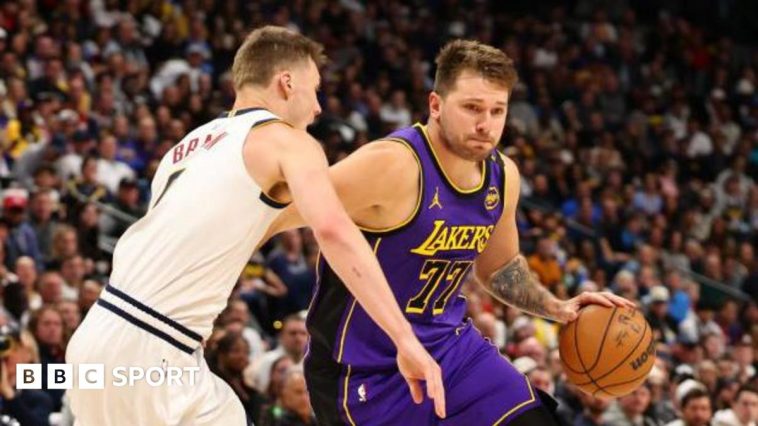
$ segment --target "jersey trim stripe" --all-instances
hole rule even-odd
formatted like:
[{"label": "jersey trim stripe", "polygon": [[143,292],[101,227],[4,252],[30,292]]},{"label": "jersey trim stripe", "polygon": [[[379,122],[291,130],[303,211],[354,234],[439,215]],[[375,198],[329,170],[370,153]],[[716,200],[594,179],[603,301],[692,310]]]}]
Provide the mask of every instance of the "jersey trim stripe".
[{"label": "jersey trim stripe", "polygon": [[359,229],[365,232],[373,235],[382,234],[386,235],[392,232],[401,230],[413,222],[419,214],[421,205],[424,197],[424,172],[419,155],[411,144],[405,139],[392,137],[392,138],[381,139],[384,140],[396,142],[400,143],[410,150],[419,167],[419,186],[416,205],[413,211],[405,220],[398,224],[387,228],[376,229],[358,225]]},{"label": "jersey trim stripe", "polygon": [[98,299],[96,303],[105,309],[127,321],[135,326],[148,332],[190,355],[194,353],[194,349],[188,346],[183,344],[166,333],[142,321],[116,306],[102,299]]},{"label": "jersey trim stripe", "polygon": [[339,350],[337,360],[338,363],[341,363],[343,354],[345,340],[350,321],[356,305],[357,303],[357,299],[353,299],[353,301],[349,310],[347,316],[345,323],[343,327],[342,336],[341,335]]},{"label": "jersey trim stripe", "polygon": [[237,116],[251,112],[263,110],[267,110],[265,108],[259,107],[252,107],[250,108],[245,108],[237,110],[233,109],[228,111],[225,111],[220,114],[218,118],[236,117]]},{"label": "jersey trim stripe", "polygon": [[[350,321],[356,305],[358,300],[354,298],[344,324],[338,353],[337,362],[341,363],[342,359],[345,341]],[[377,255],[379,246],[382,239],[378,238],[375,243],[373,248],[373,252],[375,256]]]},{"label": "jersey trim stripe", "polygon": [[[290,202],[284,203],[276,200],[266,194],[265,192],[261,191],[259,199],[267,205],[273,208],[278,209],[282,209],[286,207],[292,203]],[[250,129],[251,130],[260,128],[270,124],[279,123],[289,125],[289,124],[278,118],[273,117],[259,121],[252,125]],[[245,110],[240,110],[238,115],[249,111]],[[249,110],[263,110],[263,108],[253,108]]]},{"label": "jersey trim stripe", "polygon": [[104,290],[134,306],[143,312],[155,318],[168,325],[190,338],[200,343],[202,342],[202,336],[168,317],[158,312],[137,300],[120,290],[116,288],[111,284],[107,284]]},{"label": "jersey trim stripe", "polygon": [[356,426],[356,424],[352,417],[348,408],[348,403],[347,405],[348,397],[348,392],[349,380],[351,372],[351,367],[348,363],[347,368],[347,372],[344,381],[343,403],[343,407],[345,411],[346,416],[352,426]]},{"label": "jersey trim stripe", "polygon": [[271,207],[277,209],[282,209],[288,206],[291,203],[282,203],[275,200],[270,197],[263,192],[261,192],[259,198],[262,202]]},{"label": "jersey trim stripe", "polygon": [[422,135],[426,145],[432,156],[434,161],[433,162],[442,176],[444,182],[446,182],[453,191],[462,195],[466,195],[475,194],[482,190],[488,180],[488,168],[485,161],[481,161],[481,180],[477,187],[469,189],[464,189],[457,186],[447,175],[432,144],[426,128],[427,127],[417,122],[414,126]]},{"label": "jersey trim stripe", "polygon": [[498,426],[507,418],[512,414],[521,408],[535,401],[536,400],[534,392],[529,380],[524,375],[523,377],[525,380],[530,393],[530,399],[526,400],[512,408],[496,421],[492,426]]},{"label": "jersey trim stripe", "polygon": [[250,130],[260,128],[270,124],[279,123],[285,124],[286,125],[292,127],[290,124],[278,118],[269,118],[257,122],[251,126]]},{"label": "jersey trim stripe", "polygon": [[507,175],[505,161],[505,155],[498,151],[496,154],[497,155],[496,160],[497,164],[500,165],[502,171],[503,177],[502,181],[499,183],[504,211],[505,211],[507,196]]}]

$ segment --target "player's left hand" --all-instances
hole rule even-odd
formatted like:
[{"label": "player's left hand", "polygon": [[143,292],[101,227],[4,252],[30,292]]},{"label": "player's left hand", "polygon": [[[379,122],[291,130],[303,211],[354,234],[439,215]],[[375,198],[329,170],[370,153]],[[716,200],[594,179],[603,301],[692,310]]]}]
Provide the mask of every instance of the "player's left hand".
[{"label": "player's left hand", "polygon": [[637,307],[633,302],[629,300],[609,292],[584,292],[573,298],[565,301],[560,301],[554,316],[559,322],[564,323],[573,321],[578,317],[578,312],[583,306],[591,304],[597,304],[609,307],[622,307],[634,309]]}]

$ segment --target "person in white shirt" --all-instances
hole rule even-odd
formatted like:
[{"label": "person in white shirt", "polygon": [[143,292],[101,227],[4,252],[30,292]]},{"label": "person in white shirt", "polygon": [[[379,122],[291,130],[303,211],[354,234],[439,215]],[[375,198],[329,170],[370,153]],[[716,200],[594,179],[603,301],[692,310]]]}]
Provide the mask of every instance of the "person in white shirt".
[{"label": "person in white shirt", "polygon": [[390,123],[396,128],[401,128],[410,126],[412,119],[411,114],[406,104],[406,97],[404,92],[400,91],[395,91],[391,96],[390,102],[383,105],[380,110],[380,117],[383,122]]},{"label": "person in white shirt", "polygon": [[253,377],[249,377],[250,381],[260,392],[264,393],[268,390],[272,364],[282,356],[287,355],[296,363],[300,363],[305,353],[308,336],[304,317],[299,314],[292,314],[283,319],[282,326],[278,338],[278,346],[262,355],[255,363],[251,371],[247,372]]},{"label": "person in white shirt", "polygon": [[758,423],[758,389],[748,385],[744,385],[738,390],[735,401],[732,408],[718,411],[714,416],[713,422],[713,426],[756,426]]},{"label": "person in white shirt", "polygon": [[60,178],[64,181],[81,176],[81,167],[84,158],[94,146],[94,140],[88,132],[80,130],[74,133],[72,137],[73,143],[73,151],[66,154],[57,160],[56,164]]},{"label": "person in white shirt", "polygon": [[126,163],[116,160],[116,155],[118,147],[118,143],[116,137],[112,135],[106,135],[101,140],[99,146],[99,151],[100,157],[97,162],[97,173],[98,181],[102,184],[113,194],[118,192],[120,182],[124,179],[133,180],[136,176],[134,170],[127,165]]}]

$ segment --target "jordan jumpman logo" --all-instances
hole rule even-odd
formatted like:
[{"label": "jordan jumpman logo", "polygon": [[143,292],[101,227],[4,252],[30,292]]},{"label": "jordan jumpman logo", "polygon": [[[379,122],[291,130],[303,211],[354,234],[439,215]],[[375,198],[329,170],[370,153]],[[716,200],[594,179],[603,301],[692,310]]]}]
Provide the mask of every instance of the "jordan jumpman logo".
[{"label": "jordan jumpman logo", "polygon": [[429,209],[431,209],[436,206],[442,209],[443,207],[440,201],[439,196],[439,187],[436,187],[434,196],[432,201],[428,208]]}]

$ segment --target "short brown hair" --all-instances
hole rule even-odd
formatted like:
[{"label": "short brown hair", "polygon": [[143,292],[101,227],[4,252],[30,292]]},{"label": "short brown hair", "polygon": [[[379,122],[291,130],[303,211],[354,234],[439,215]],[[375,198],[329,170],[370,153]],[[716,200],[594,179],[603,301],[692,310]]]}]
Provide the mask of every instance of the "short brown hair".
[{"label": "short brown hair", "polygon": [[248,84],[262,86],[267,85],[275,73],[284,66],[311,59],[319,66],[325,62],[322,45],[300,34],[282,27],[272,26],[264,26],[251,32],[235,54],[232,70],[234,85],[235,89],[239,89]]},{"label": "short brown hair", "polygon": [[454,40],[445,45],[436,58],[437,68],[434,85],[434,91],[443,96],[454,88],[456,80],[464,70],[470,70],[478,73],[486,79],[504,86],[510,91],[518,80],[518,76],[513,61],[501,50],[486,44],[471,40]]}]

